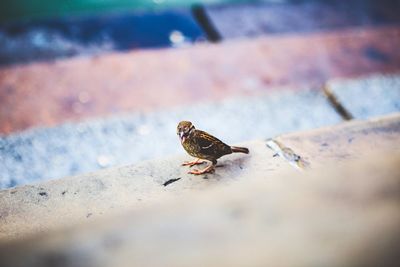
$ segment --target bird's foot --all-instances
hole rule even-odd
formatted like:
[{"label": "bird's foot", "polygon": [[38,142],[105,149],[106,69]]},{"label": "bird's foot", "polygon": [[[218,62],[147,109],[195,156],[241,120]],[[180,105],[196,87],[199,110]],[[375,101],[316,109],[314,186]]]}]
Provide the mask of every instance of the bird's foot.
[{"label": "bird's foot", "polygon": [[201,174],[210,173],[214,172],[215,168],[214,169],[214,165],[211,165],[202,170],[195,170],[197,169],[188,172],[188,174],[201,175]]},{"label": "bird's foot", "polygon": [[200,161],[200,159],[196,159],[198,160],[188,162],[184,162],[182,165],[182,166],[186,166],[193,167],[191,166],[202,164],[206,162],[204,161]]}]

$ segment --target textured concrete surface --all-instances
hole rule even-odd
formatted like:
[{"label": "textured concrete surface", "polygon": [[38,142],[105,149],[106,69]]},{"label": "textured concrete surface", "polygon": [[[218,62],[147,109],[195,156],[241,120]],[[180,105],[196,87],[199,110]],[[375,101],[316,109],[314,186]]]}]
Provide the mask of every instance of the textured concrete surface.
[{"label": "textured concrete surface", "polygon": [[[278,134],[330,125],[342,121],[319,91],[296,91],[282,90],[274,93],[263,94],[256,97],[234,98],[219,102],[189,106],[148,113],[136,113],[79,123],[69,123],[59,127],[38,129],[12,135],[0,137],[0,189],[28,183],[83,173],[107,167],[129,164],[182,151],[175,135],[176,124],[181,120],[192,120],[198,128],[209,131],[228,143],[241,142],[250,139],[268,138]],[[376,75],[358,79],[351,80],[343,79],[332,80],[328,84],[345,108],[354,113],[355,118],[363,118],[399,112],[400,80],[398,75]]]},{"label": "textured concrete surface", "polygon": [[[223,167],[218,167],[216,173],[203,176],[195,176],[188,174],[189,168],[179,166],[183,162],[192,159],[188,156],[184,155],[149,161],[118,168],[104,170],[79,176],[69,177],[35,185],[31,185],[0,191],[0,240],[20,238],[29,235],[80,223],[107,215],[112,216],[131,209],[138,209],[153,203],[161,203],[167,199],[174,197],[178,197],[183,193],[189,191],[203,191],[216,186],[226,186],[240,179],[240,175],[249,172],[252,168],[269,172],[279,170],[281,164],[286,165],[282,159],[269,160],[274,153],[265,146],[264,142],[259,141],[244,144],[251,150],[251,155],[230,155],[220,160]],[[165,184],[172,179],[180,179],[165,186]]]},{"label": "textured concrete surface", "polygon": [[300,88],[302,84],[320,84],[332,77],[352,77],[363,74],[392,72],[400,70],[400,54],[397,49],[400,45],[400,29],[396,27],[380,27],[295,36],[278,36],[228,42],[217,45],[200,45],[184,49],[133,52],[67,60],[0,69],[0,133],[8,133],[36,126],[50,126],[62,123],[68,120],[79,120],[90,117],[98,117],[120,112],[153,110],[168,107],[222,99],[228,96],[249,95],[261,91],[266,91],[281,85],[290,85]]},{"label": "textured concrete surface", "polygon": [[165,156],[183,151],[176,135],[176,127],[178,122],[182,120],[190,120],[200,129],[206,130],[228,143],[233,143],[256,139],[271,137],[277,134],[299,130],[309,129],[334,124],[341,121],[340,117],[335,113],[320,91],[311,90],[293,91],[283,89],[275,92],[252,97],[232,98],[224,101],[186,106],[149,113],[135,114],[77,123],[71,123],[57,127],[32,130],[8,136],[0,137],[0,188],[4,188],[52,178],[57,178],[91,171],[101,168],[126,164],[131,164],[142,160]]},{"label": "textured concrete surface", "polygon": [[[8,240],[84,222],[105,216],[112,216],[130,209],[139,209],[152,204],[158,205],[171,198],[178,198],[177,202],[185,200],[184,193],[203,191],[218,187],[228,187],[241,181],[268,181],[289,169],[300,171],[291,167],[290,163],[285,157],[273,157],[275,151],[269,148],[266,140],[242,143],[251,150],[249,155],[237,154],[227,156],[221,159],[215,173],[199,176],[187,174],[188,168],[179,165],[190,157],[185,155],[149,161],[124,167],[105,170],[79,176],[70,177],[38,184],[19,187],[0,191],[0,239]],[[338,165],[357,159],[362,159],[378,150],[384,151],[391,160],[393,155],[399,155],[400,129],[400,114],[366,121],[354,121],[318,130],[279,136],[275,139],[288,149],[308,163],[308,170],[331,165]],[[286,185],[287,190],[292,188]]]},{"label": "textured concrete surface", "polygon": [[312,159],[312,167],[323,167],[328,162],[333,162],[342,163],[351,160],[359,160],[373,154],[375,150],[388,151],[387,158],[391,157],[390,151],[398,155],[400,154],[400,146],[398,145],[400,140],[400,121],[399,119],[400,113],[395,113],[392,115],[385,116],[385,119],[370,119],[367,126],[364,120],[356,120],[340,124],[340,126],[335,126],[312,130],[314,131],[291,133],[280,136],[274,139],[294,151],[301,151],[301,157],[306,160]]},{"label": "textured concrete surface", "polygon": [[362,119],[400,111],[400,75],[391,76],[375,75],[376,76],[367,77],[357,80],[332,80],[327,83],[327,88],[335,95],[337,99],[347,110],[353,117]]},{"label": "textured concrete surface", "polygon": [[212,22],[220,34],[225,38],[251,37],[272,34],[312,32],[351,27],[362,27],[374,25],[400,24],[400,5],[399,1],[393,0],[353,0],[346,1],[338,0],[331,0],[329,1],[256,1],[238,4],[210,6],[206,8],[207,12],[210,17]]},{"label": "textured concrete surface", "polygon": [[53,233],[42,234],[15,242],[1,242],[0,247],[0,264],[5,267],[90,266],[249,266],[337,266],[364,267],[385,265],[391,267],[398,266],[400,243],[400,207],[399,178],[400,154],[390,153],[391,157],[376,151],[361,161],[350,160],[345,164],[326,165],[309,172],[266,173],[264,168],[258,170],[253,166],[239,175],[240,181],[228,186],[223,186],[197,193],[183,194],[178,199],[162,200],[156,204],[96,223],[88,223],[79,227]]}]

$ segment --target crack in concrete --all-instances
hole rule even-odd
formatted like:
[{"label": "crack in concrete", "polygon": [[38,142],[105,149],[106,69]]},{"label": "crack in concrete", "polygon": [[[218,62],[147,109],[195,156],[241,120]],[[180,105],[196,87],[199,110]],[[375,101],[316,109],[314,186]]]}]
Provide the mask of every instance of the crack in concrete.
[{"label": "crack in concrete", "polygon": [[177,181],[181,179],[181,177],[176,178],[170,179],[163,183],[163,186],[168,186],[168,185]]},{"label": "crack in concrete", "polygon": [[265,145],[276,153],[272,156],[274,157],[279,156],[284,159],[288,161],[290,164],[298,169],[305,169],[309,167],[310,163],[305,160],[299,155],[294,152],[291,148],[287,147],[278,141],[273,139],[268,139]]},{"label": "crack in concrete", "polygon": [[322,87],[322,90],[325,96],[331,105],[334,109],[342,118],[344,120],[349,121],[347,120],[352,120],[354,117],[345,107],[338,99],[336,96],[329,87],[328,83],[324,83],[326,84]]}]

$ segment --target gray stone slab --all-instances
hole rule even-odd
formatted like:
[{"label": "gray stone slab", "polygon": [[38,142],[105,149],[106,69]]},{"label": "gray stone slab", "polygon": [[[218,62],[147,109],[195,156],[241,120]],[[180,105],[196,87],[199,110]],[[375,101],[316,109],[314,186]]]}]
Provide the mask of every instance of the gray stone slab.
[{"label": "gray stone slab", "polygon": [[117,168],[111,168],[90,173],[41,183],[37,185],[27,185],[0,191],[0,241],[15,239],[41,232],[45,232],[89,221],[98,218],[115,215],[126,211],[139,209],[150,204],[163,202],[171,198],[179,197],[184,193],[189,191],[194,193],[217,187],[224,187],[236,182],[242,174],[256,171],[260,172],[264,171],[270,174],[286,168],[292,168],[283,159],[273,157],[274,152],[267,148],[264,141],[254,141],[241,144],[249,148],[251,155],[235,154],[223,157],[218,162],[224,167],[217,167],[215,173],[198,176],[187,174],[188,170],[205,168],[206,164],[191,168],[180,165],[190,158],[186,155],[175,156],[141,162],[136,164]]},{"label": "gray stone slab", "polygon": [[197,128],[210,132],[224,141],[231,144],[248,140],[272,137],[277,134],[300,130],[310,129],[340,122],[340,118],[333,110],[322,94],[317,91],[297,91],[281,90],[266,95],[229,99],[219,102],[207,103],[144,114],[129,114],[122,116],[84,122],[75,124],[71,123],[57,127],[31,130],[17,134],[0,137],[0,188],[4,188],[55,178],[83,173],[107,167],[130,164],[148,159],[160,157],[176,153],[184,153],[176,135],[176,125],[181,120],[191,120]]},{"label": "gray stone slab", "polygon": [[[294,176],[282,184],[289,195],[297,188],[290,181],[307,181],[306,177],[296,177],[300,173],[307,173],[314,170],[318,170],[319,181],[323,183],[330,181],[325,176],[331,172],[325,172],[328,166],[338,167],[348,163],[352,170],[358,171],[349,163],[378,154],[378,159],[383,162],[386,157],[394,161],[400,150],[397,145],[400,141],[400,114],[365,121],[353,121],[323,128],[281,135],[271,140],[261,140],[242,143],[240,145],[249,148],[250,154],[237,153],[220,158],[214,173],[196,176],[186,173],[191,169],[180,164],[190,157],[184,154],[152,160],[117,168],[111,168],[90,173],[41,183],[36,185],[27,185],[0,191],[0,241],[22,238],[34,234],[44,233],[49,231],[106,217],[110,218],[121,213],[133,210],[140,210],[151,205],[158,206],[172,198],[186,204],[187,195],[202,195],[215,188],[228,188],[240,183],[245,184],[256,181],[270,183],[281,182],[281,175],[289,170],[295,170]],[[357,195],[349,194],[350,198],[334,191],[334,199],[345,200],[354,204],[354,199]],[[343,179],[347,179],[344,188],[354,185],[354,177],[338,175]],[[373,187],[385,198],[390,192]],[[270,145],[271,141],[279,145],[280,152]],[[299,163],[303,161],[308,164],[302,166],[293,164],[293,160]],[[204,168],[205,164],[193,168]],[[287,157],[288,152],[295,157]],[[278,157],[273,156],[278,151]],[[227,196],[220,195],[221,199]],[[269,197],[268,193],[263,197]]]},{"label": "gray stone slab", "polygon": [[338,100],[355,118],[364,119],[372,117],[396,112],[400,112],[400,75],[375,75],[364,78],[356,79],[342,79],[332,80],[328,83],[328,87]]},{"label": "gray stone slab", "polygon": [[342,28],[352,26],[361,26],[378,25],[396,23],[400,23],[400,17],[399,15],[400,3],[390,0],[356,0],[344,1],[340,0],[328,1],[274,1],[266,0],[264,1],[253,1],[253,3],[248,3],[214,6],[210,6],[206,8],[208,14],[219,33],[225,38],[249,37],[267,34],[321,31],[321,30]]},{"label": "gray stone slab", "polygon": [[[269,172],[267,166],[262,164],[241,171],[237,168],[240,180],[228,186],[215,187],[211,190],[196,192],[190,191],[173,199],[161,199],[152,205],[129,211],[119,216],[110,216],[102,220],[87,220],[78,227],[71,227],[57,231],[41,232],[32,237],[22,236],[21,240],[0,242],[0,265],[6,267],[73,267],[80,266],[109,267],[150,266],[154,267],[255,266],[297,266],[364,267],[381,266],[397,267],[400,259],[400,201],[400,176],[400,154],[392,153],[388,159],[386,153],[380,154],[376,149],[369,156],[349,161],[345,164],[328,164],[320,168],[305,172],[294,171],[276,174]],[[70,202],[60,202],[65,205],[42,219],[43,224],[60,223],[65,215],[65,208]],[[93,199],[98,198],[101,207],[114,200],[114,195],[98,195],[89,192]],[[113,182],[118,183],[119,179],[113,180],[118,174],[109,176],[106,186],[112,190]],[[46,210],[46,204],[50,206],[49,201],[39,201],[35,209]],[[227,179],[236,172],[232,170],[223,173],[222,177]],[[199,179],[205,186],[208,182],[219,183],[213,179]],[[136,181],[135,174],[131,174],[133,179],[124,181],[132,186]],[[250,158],[249,162],[261,162],[262,158]],[[85,208],[80,205],[71,212]],[[26,219],[31,217],[25,217],[23,223],[28,224]]]}]

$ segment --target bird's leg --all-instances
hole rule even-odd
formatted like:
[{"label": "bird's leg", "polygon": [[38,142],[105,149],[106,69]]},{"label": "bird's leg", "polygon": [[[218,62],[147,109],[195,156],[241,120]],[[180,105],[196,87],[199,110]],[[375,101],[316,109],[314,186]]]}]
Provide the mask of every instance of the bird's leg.
[{"label": "bird's leg", "polygon": [[197,160],[188,162],[185,162],[181,165],[184,166],[191,166],[189,167],[196,165],[205,163],[203,162],[205,161],[200,161],[199,157]]},{"label": "bird's leg", "polygon": [[215,164],[213,162],[212,164],[202,170],[193,170],[187,173],[190,173],[188,174],[200,175],[205,173],[209,173],[213,172],[215,168]]}]

